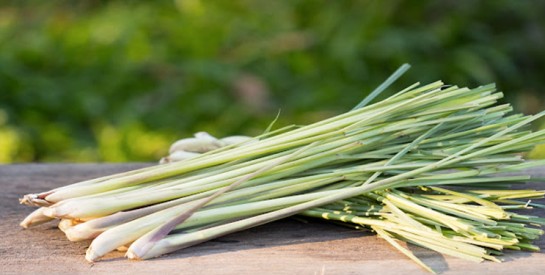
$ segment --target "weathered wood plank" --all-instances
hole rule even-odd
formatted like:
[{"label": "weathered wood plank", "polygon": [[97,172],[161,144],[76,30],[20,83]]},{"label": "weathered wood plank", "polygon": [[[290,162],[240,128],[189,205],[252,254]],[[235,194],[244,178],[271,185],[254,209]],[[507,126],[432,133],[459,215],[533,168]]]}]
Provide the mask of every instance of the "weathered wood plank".
[{"label": "weathered wood plank", "polygon": [[[17,224],[33,209],[18,204],[17,200],[22,194],[42,191],[81,180],[142,167],[149,164],[25,164],[0,166],[0,214],[2,221],[0,228],[3,235],[0,239],[0,273],[84,273],[89,272],[110,273],[114,272],[139,273],[229,274],[363,274],[373,272],[384,274],[422,274],[422,270],[386,243],[373,235],[314,220],[305,222],[293,219],[287,219],[223,237],[158,259],[141,262],[126,261],[120,252],[113,253],[104,260],[93,265],[86,263],[84,255],[88,242],[70,243],[53,223],[28,230],[21,229]],[[489,262],[477,264],[445,256],[411,245],[412,250],[435,270],[445,274],[467,273],[474,274],[496,273],[501,274],[537,274],[545,268],[545,254],[520,252],[507,254],[504,258],[506,262],[499,264]],[[534,174],[545,175],[545,168],[532,170]],[[545,248],[543,237],[538,243],[541,248]],[[545,217],[545,210],[533,212]],[[533,184],[534,188],[544,189],[544,185]]]}]

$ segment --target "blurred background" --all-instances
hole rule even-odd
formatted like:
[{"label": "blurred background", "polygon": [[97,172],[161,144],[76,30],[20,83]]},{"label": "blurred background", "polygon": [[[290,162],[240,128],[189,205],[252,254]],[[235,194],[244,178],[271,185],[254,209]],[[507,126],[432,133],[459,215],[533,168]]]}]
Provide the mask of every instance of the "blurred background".
[{"label": "blurred background", "polygon": [[[0,1],[0,163],[27,162],[155,161],[166,154],[170,143],[199,131],[206,131],[218,137],[236,134],[255,135],[261,133],[281,110],[277,127],[289,124],[307,124],[349,110],[404,62],[414,67],[388,90],[392,92],[418,81],[425,83],[437,80],[472,87],[493,82],[506,94],[505,101],[513,104],[518,112],[529,114],[545,109],[545,1],[303,1],[236,0],[226,1],[174,0],[166,1]],[[537,148],[530,156],[545,157],[545,149]]]}]

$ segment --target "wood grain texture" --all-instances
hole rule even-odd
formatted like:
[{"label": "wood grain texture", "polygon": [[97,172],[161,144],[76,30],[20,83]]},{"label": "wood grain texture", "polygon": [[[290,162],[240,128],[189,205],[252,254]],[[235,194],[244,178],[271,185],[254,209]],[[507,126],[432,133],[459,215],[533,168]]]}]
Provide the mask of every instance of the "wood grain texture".
[{"label": "wood grain texture", "polygon": [[[150,164],[22,164],[0,166],[0,228],[3,235],[0,239],[0,274],[43,273],[95,273],[214,274],[388,274],[425,274],[424,271],[385,242],[372,234],[358,231],[315,220],[286,219],[233,234],[153,260],[138,262],[126,260],[120,252],[111,253],[102,261],[90,265],[83,258],[89,242],[73,243],[68,241],[54,223],[45,224],[25,231],[17,225],[33,209],[19,204],[16,200],[23,194],[42,191],[77,181],[142,167]],[[442,255],[419,247],[409,246],[415,254],[441,274],[542,274],[545,269],[545,253],[509,252],[502,258],[506,261],[500,264],[489,262],[477,264]],[[545,175],[545,168],[531,170],[536,175]],[[545,189],[545,184],[534,183],[527,187]],[[545,216],[545,210],[534,210],[533,214]],[[545,242],[543,237],[537,244],[545,250]]]}]

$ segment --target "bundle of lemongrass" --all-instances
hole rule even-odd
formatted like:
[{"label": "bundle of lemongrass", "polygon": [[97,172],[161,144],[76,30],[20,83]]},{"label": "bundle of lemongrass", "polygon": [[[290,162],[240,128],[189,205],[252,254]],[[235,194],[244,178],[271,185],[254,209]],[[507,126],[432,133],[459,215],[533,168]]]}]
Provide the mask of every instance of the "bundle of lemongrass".
[{"label": "bundle of lemongrass", "polygon": [[227,234],[297,214],[321,217],[370,227],[410,257],[418,261],[412,254],[397,244],[394,239],[405,240],[443,253],[474,260],[496,260],[493,256],[503,249],[536,249],[530,242],[543,232],[527,225],[544,224],[542,219],[510,213],[511,208],[531,208],[532,204],[516,200],[542,197],[544,192],[504,190],[508,184],[530,180],[528,176],[510,176],[503,173],[521,171],[540,162],[525,162],[519,154],[545,141],[545,130],[534,132],[525,129],[527,125],[545,114],[531,116],[507,115],[511,110],[510,105],[495,105],[502,96],[492,84],[472,89],[446,86],[440,81],[423,86],[415,84],[380,102],[366,106],[368,99],[351,111],[307,126],[290,126],[233,144],[224,144],[216,149],[175,162],[81,182],[42,193],[23,196],[22,203],[41,207],[21,222],[24,227],[60,218],[59,226],[71,241],[93,239],[85,259],[94,261],[111,251],[128,246],[127,257],[131,259],[149,259]]}]

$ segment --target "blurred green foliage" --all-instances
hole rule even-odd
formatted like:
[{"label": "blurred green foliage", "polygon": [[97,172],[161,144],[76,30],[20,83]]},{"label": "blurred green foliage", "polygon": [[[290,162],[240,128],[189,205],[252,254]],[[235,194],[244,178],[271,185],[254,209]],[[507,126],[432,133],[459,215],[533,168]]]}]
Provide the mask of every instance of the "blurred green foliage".
[{"label": "blurred green foliage", "polygon": [[[0,162],[54,161],[155,161],[164,154],[172,140],[204,130],[219,137],[234,134],[259,134],[282,109],[278,126],[294,123],[305,124],[349,109],[400,65],[407,62],[414,66],[391,90],[399,89],[416,81],[427,82],[439,79],[462,86],[474,86],[495,81],[520,112],[532,113],[544,108],[542,91],[545,69],[545,1],[304,1],[233,0],[229,1],[178,0],[174,1],[13,1],[0,3]],[[535,151],[534,156],[545,155]]]}]

